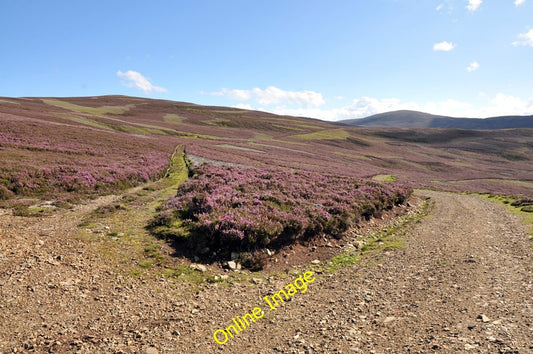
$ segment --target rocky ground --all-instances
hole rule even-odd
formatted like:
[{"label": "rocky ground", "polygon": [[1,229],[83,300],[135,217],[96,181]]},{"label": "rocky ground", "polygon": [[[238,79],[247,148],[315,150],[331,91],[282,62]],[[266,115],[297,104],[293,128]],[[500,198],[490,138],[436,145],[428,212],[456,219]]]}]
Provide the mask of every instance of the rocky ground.
[{"label": "rocky ground", "polygon": [[[321,264],[294,267],[289,271],[265,271],[254,274],[243,274],[240,281],[205,283],[195,288],[171,277],[159,276],[132,276],[104,256],[101,248],[93,242],[76,237],[79,222],[86,213],[118,197],[105,197],[65,212],[57,212],[48,217],[27,218],[12,216],[9,210],[0,210],[0,352],[159,353],[256,352],[260,353],[367,352],[533,352],[533,248],[524,224],[502,206],[476,196],[420,190],[419,195],[431,197],[430,215],[402,230],[406,245],[364,255],[362,261],[335,271],[321,271]],[[314,270],[316,281],[309,283],[306,293],[299,292],[274,311],[261,299],[276,292],[307,270]],[[232,318],[251,312],[254,307],[265,309],[264,316],[221,346],[213,340],[213,331],[232,325]],[[219,268],[209,265],[206,274],[226,274]]]}]

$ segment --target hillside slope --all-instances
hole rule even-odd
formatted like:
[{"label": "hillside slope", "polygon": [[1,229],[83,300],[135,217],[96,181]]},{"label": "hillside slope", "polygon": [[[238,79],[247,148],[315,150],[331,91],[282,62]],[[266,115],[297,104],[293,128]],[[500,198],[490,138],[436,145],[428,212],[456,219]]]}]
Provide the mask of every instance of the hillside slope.
[{"label": "hillside slope", "polygon": [[387,112],[360,119],[353,119],[341,121],[342,124],[354,126],[375,127],[402,128],[435,128],[466,129],[491,130],[502,129],[533,128],[533,116],[505,116],[481,119],[471,118],[455,118],[430,114],[421,112],[404,110]]},{"label": "hillside slope", "polygon": [[0,98],[0,155],[3,162],[0,166],[0,199],[28,196],[47,198],[63,193],[68,197],[109,193],[155,178],[164,172],[171,154],[177,145],[184,145],[188,156],[195,161],[212,161],[248,166],[299,170],[344,176],[361,177],[387,176],[391,179],[417,187],[523,194],[531,195],[533,190],[533,131],[529,129],[491,130],[409,129],[351,127],[315,120],[223,107],[201,106],[188,103],[120,96],[68,98]]}]

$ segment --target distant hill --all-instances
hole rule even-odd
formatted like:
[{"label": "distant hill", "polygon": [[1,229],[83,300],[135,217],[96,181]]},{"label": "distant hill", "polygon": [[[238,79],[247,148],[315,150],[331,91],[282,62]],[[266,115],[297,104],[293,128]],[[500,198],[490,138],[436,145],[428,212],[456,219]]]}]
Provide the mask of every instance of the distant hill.
[{"label": "distant hill", "polygon": [[456,118],[429,114],[421,112],[405,110],[396,111],[377,114],[366,118],[358,119],[343,120],[340,123],[353,126],[378,127],[395,128],[440,128],[463,129],[477,129],[488,130],[518,128],[533,128],[533,116],[505,116],[482,119],[472,118]]}]

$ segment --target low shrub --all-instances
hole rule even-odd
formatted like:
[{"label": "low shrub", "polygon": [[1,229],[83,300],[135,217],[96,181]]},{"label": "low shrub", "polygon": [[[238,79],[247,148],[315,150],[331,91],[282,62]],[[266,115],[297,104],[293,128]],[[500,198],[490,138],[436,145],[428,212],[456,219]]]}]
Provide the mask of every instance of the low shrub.
[{"label": "low shrub", "polygon": [[[193,177],[179,187],[176,196],[170,198],[159,210],[150,225],[152,231],[167,237],[172,236],[184,242],[191,249],[196,252],[206,247],[220,255],[228,255],[231,251],[252,252],[265,247],[276,248],[298,241],[308,240],[325,233],[338,237],[363,218],[367,219],[405,201],[412,191],[400,185],[384,185],[374,182],[366,182],[347,177],[329,176],[306,172],[279,171],[205,164],[196,169]],[[179,232],[171,233],[176,224],[180,224]],[[259,261],[256,256],[252,264],[257,268]],[[183,226],[188,231],[183,233]]]},{"label": "low shrub", "polygon": [[5,187],[4,185],[0,184],[0,201],[3,200],[8,200],[14,197],[14,193]]}]

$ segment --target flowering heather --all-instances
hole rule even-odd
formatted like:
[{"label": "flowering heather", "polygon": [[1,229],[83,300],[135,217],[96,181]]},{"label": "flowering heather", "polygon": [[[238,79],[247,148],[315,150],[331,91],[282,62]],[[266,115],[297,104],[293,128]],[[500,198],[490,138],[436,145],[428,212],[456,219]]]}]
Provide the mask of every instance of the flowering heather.
[{"label": "flowering heather", "polygon": [[[344,177],[305,172],[296,172],[204,164],[195,170],[195,176],[180,187],[176,195],[168,200],[152,223],[153,230],[187,240],[198,250],[207,247],[223,254],[233,250],[252,251],[262,247],[276,248],[300,240],[307,240],[324,233],[338,237],[351,226],[363,219],[368,219],[381,211],[403,203],[412,191],[399,185],[386,185]],[[173,228],[176,232],[172,235],[173,225],[179,224],[181,219],[184,228]]]},{"label": "flowering heather", "polygon": [[140,184],[160,177],[168,166],[170,156],[177,140],[164,137],[141,137],[130,134],[95,130],[82,127],[63,125],[56,126],[46,121],[38,121],[22,117],[8,117],[3,119],[5,123],[0,128],[0,200],[11,199],[17,196],[34,196],[57,199],[77,199],[88,196],[115,192],[124,188]]}]

